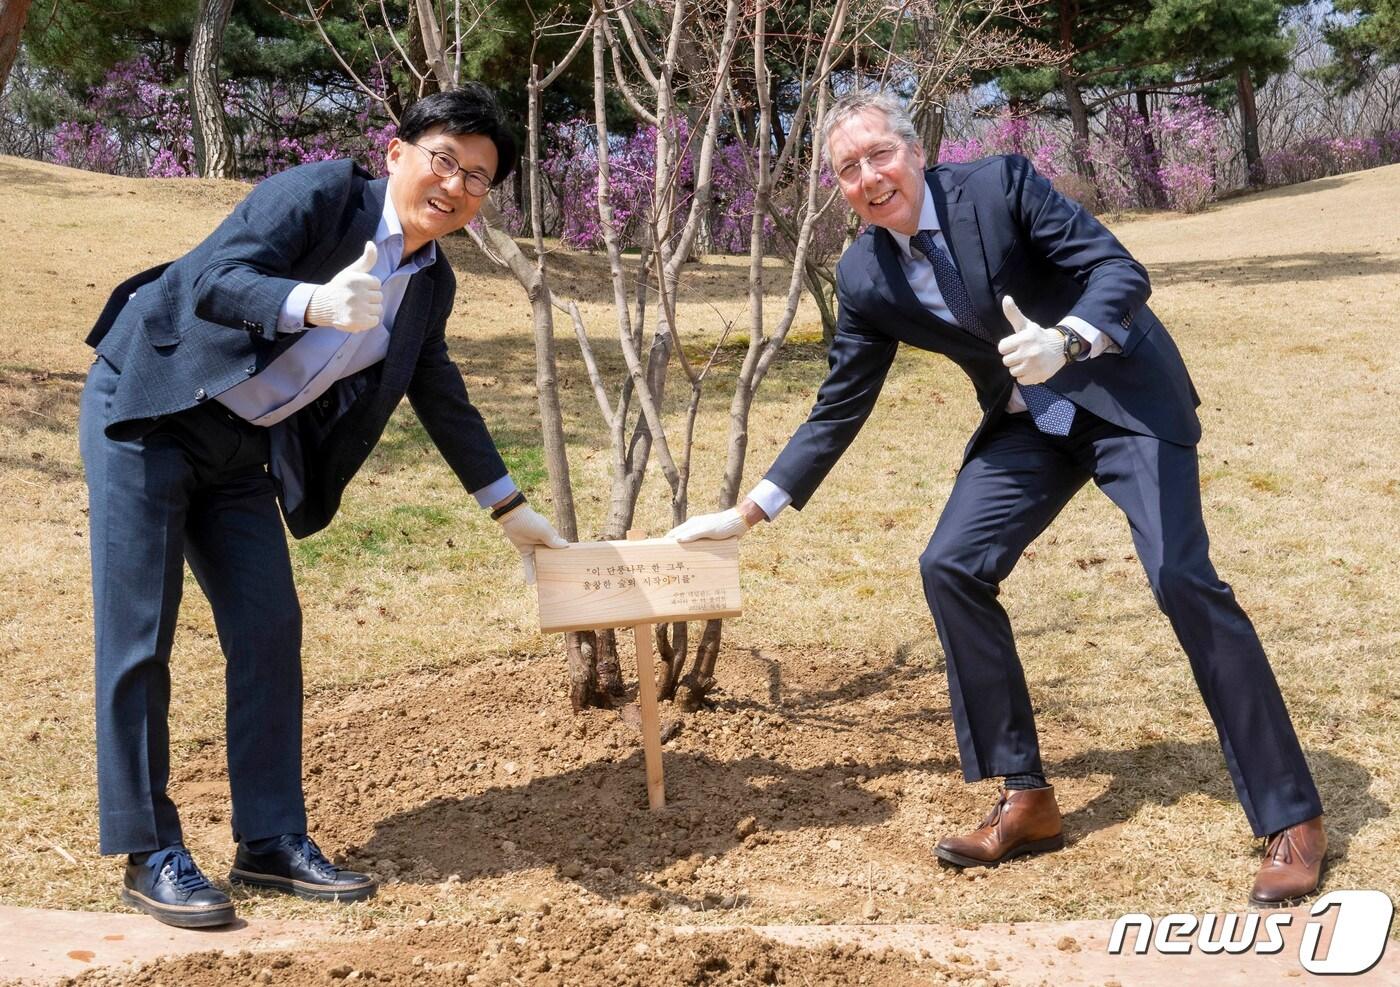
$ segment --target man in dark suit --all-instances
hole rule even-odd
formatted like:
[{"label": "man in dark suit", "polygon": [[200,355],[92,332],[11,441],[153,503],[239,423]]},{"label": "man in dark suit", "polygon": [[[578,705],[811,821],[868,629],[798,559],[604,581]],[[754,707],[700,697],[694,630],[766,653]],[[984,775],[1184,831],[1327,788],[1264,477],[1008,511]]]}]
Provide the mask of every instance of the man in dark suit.
[{"label": "man in dark suit", "polygon": [[977,830],[938,842],[937,857],[958,867],[991,866],[1015,856],[1062,847],[1060,810],[1043,774],[1030,697],[998,589],[1026,548],[1090,478],[1123,510],[1157,602],[1171,621],[1216,726],[1235,787],[1255,834],[1270,837],[1250,901],[1263,907],[1286,903],[1316,890],[1326,846],[1318,796],[1273,674],[1252,625],[1210,562],[1197,473],[1198,399],[1176,346],[1147,304],[1149,277],[1112,234],[1015,155],[928,169],[912,123],[898,101],[885,94],[859,93],[839,99],[827,121],[826,149],[846,199],[869,227],[838,262],[840,315],[826,379],[814,407],[761,482],[735,509],[691,519],[671,533],[680,539],[736,537],[790,504],[802,508],[869,416],[900,343],[946,354],[969,376],[984,413],[935,531],[920,560],[924,589],[945,654],[956,735],[967,781],[1002,775],[1006,784],[993,811]]},{"label": "man in dark suit", "polygon": [[136,276],[117,288],[88,340],[98,351],[80,402],[80,444],[89,490],[96,638],[96,706],[100,848],[106,854],[128,854],[122,900],[173,926],[209,926],[233,921],[233,904],[198,869],[185,847],[168,784],[169,658],[186,561],[209,600],[227,665],[227,734],[233,834],[238,846],[230,881],[314,899],[350,901],[374,894],[373,879],[335,867],[309,838],[301,779],[301,618],[282,521],[300,538],[330,523],[347,482],[363,463],[404,395],[463,485],[502,524],[532,579],[534,546],[567,544],[518,492],[448,353],[444,329],[455,295],[455,275],[434,240],[463,228],[515,164],[515,145],[493,94],[474,83],[414,103],[386,148],[388,179],[377,180],[347,160],[292,169],[259,184],[211,235],[183,258]]}]

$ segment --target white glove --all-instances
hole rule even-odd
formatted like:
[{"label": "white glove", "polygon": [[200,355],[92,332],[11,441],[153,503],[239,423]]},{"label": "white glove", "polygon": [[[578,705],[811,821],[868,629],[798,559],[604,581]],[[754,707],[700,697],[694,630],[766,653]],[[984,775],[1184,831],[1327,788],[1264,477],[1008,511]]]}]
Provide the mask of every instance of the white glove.
[{"label": "white glove", "polygon": [[1007,294],[1002,301],[1004,314],[1014,330],[1014,334],[1001,340],[998,345],[1004,364],[1020,384],[1030,385],[1043,383],[1066,364],[1064,335],[1056,329],[1043,327],[1027,318],[1019,309],[1011,296]]},{"label": "white glove", "polygon": [[313,292],[307,306],[304,322],[314,326],[332,326],[343,331],[354,333],[363,332],[375,328],[382,320],[381,280],[369,273],[377,262],[377,249],[372,241],[367,241],[361,257],[336,275],[326,284],[318,286]]},{"label": "white glove", "polygon": [[534,553],[537,545],[557,549],[566,548],[569,544],[555,529],[549,521],[525,503],[498,519],[505,534],[521,555],[524,581],[528,586],[535,583]]},{"label": "white glove", "polygon": [[704,539],[721,540],[740,537],[750,529],[750,524],[737,509],[732,508],[719,512],[695,516],[670,530],[666,536],[683,543]]}]

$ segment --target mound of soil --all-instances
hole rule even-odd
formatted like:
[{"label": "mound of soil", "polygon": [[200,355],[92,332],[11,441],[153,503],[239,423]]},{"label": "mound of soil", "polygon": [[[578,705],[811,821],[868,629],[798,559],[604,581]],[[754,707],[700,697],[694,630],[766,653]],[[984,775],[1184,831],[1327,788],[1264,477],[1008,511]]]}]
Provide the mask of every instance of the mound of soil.
[{"label": "mound of soil", "polygon": [[462,923],[440,924],[329,944],[315,951],[225,954],[209,952],[154,962],[134,972],[96,970],[64,981],[65,987],[130,987],[161,984],[170,987],[229,987],[270,984],[411,983],[415,985],[520,984],[566,987],[795,984],[903,987],[917,977],[922,984],[982,981],[990,987],[1000,980],[974,966],[939,969],[889,950],[872,951],[853,945],[833,945],[820,951],[785,945],[742,931],[684,934],[614,917],[588,922],[543,911]]}]

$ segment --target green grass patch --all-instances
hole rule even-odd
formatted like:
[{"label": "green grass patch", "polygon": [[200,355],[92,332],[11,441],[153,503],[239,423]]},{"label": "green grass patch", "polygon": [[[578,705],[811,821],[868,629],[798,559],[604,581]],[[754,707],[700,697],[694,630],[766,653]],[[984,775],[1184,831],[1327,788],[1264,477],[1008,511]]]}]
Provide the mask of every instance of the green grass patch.
[{"label": "green grass patch", "polygon": [[435,548],[444,543],[445,533],[441,530],[459,522],[458,512],[431,505],[402,504],[393,506],[378,516],[334,523],[319,533],[292,544],[293,558],[306,568],[328,568],[352,566],[369,559],[388,557],[428,546]]},{"label": "green grass patch", "polygon": [[[372,466],[385,471],[420,463],[428,459],[440,459],[440,454],[418,418],[408,410],[401,408],[392,417],[370,460]],[[491,429],[492,436],[512,478],[529,495],[546,483],[547,475],[540,435],[535,431],[518,430],[497,425]]]},{"label": "green grass patch", "polygon": [[493,438],[513,480],[527,495],[531,495],[547,482],[547,474],[542,445],[537,433],[512,430],[508,428],[493,429]]},{"label": "green grass patch", "polygon": [[382,466],[398,466],[416,461],[425,455],[436,455],[436,448],[418,418],[407,407],[401,407],[395,411],[374,451],[374,459]]}]

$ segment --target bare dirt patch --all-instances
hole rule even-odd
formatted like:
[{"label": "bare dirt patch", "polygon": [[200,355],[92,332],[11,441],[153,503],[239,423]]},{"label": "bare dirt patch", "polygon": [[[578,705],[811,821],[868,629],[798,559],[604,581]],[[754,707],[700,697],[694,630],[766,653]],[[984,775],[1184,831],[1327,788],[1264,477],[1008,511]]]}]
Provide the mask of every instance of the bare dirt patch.
[{"label": "bare dirt patch", "polygon": [[[274,984],[294,985],[375,982],[452,986],[467,984],[530,984],[539,987],[625,987],[790,984],[830,985],[867,984],[871,987],[905,987],[917,976],[923,984],[962,983],[986,977],[985,967],[978,965],[949,966],[945,977],[910,957],[884,947],[837,944],[815,948],[780,943],[745,930],[710,933],[678,932],[614,916],[586,921],[545,911],[397,930],[387,934],[366,933],[304,951],[272,953],[202,953],[150,963],[138,972],[94,971],[63,981],[76,987],[122,987],[159,983],[193,987]],[[999,980],[982,979],[989,987]]]}]

